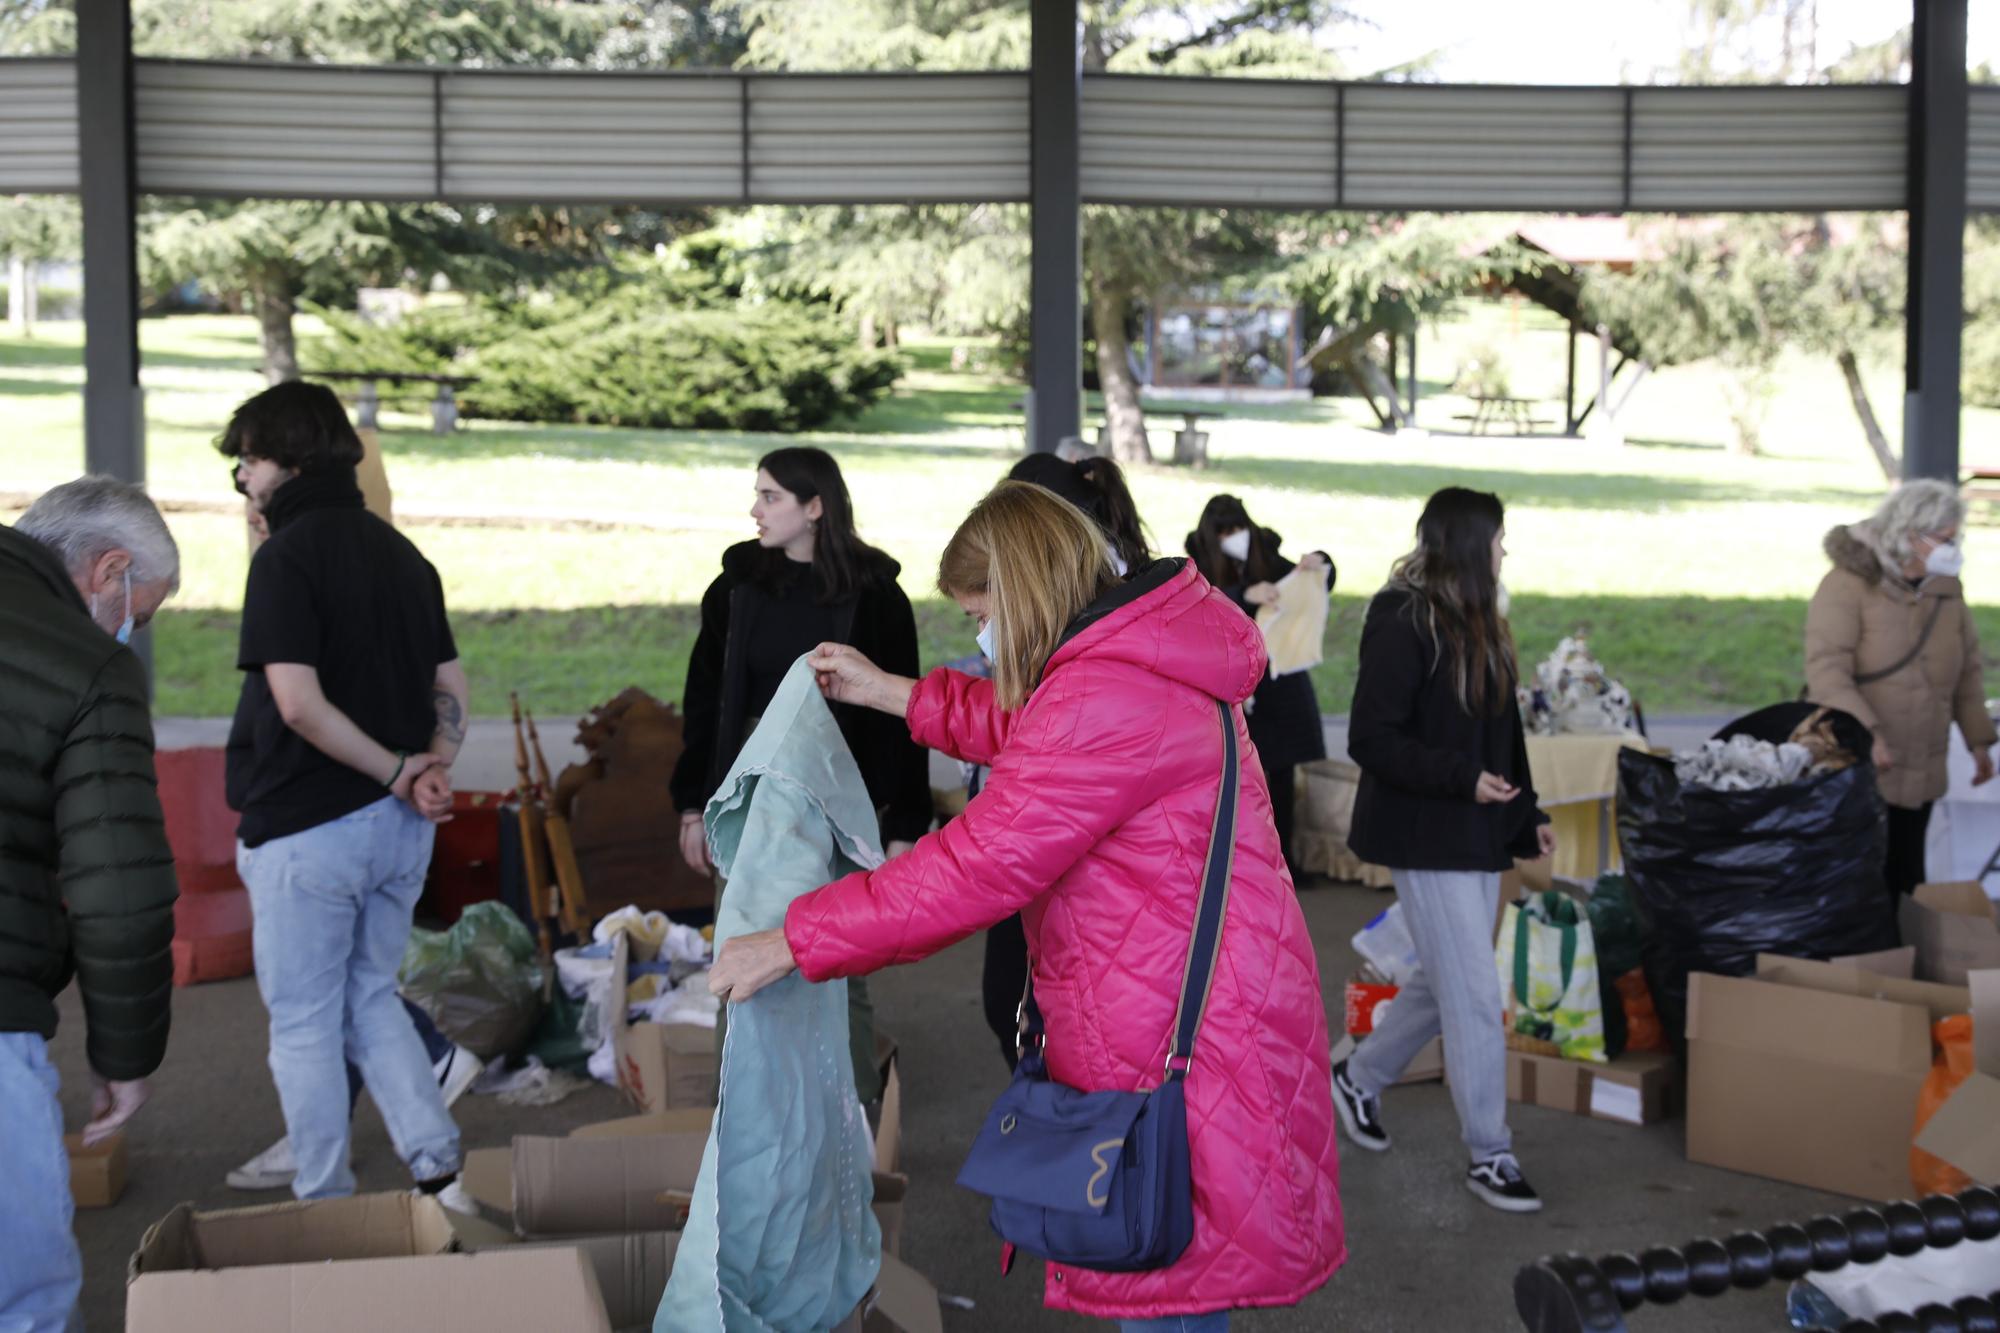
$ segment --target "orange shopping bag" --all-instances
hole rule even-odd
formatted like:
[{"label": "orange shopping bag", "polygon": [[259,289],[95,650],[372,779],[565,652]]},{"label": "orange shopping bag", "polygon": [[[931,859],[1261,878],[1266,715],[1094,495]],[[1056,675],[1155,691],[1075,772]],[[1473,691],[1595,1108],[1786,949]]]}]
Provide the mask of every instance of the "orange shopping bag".
[{"label": "orange shopping bag", "polygon": [[[1974,1070],[1973,1028],[1971,1015],[1960,1015],[1939,1021],[1933,1027],[1933,1038],[1939,1052],[1920,1095],[1913,1136],[1920,1133],[1932,1117]],[[1956,1167],[1913,1145],[1910,1156],[1913,1183],[1918,1196],[1936,1193],[1955,1194],[1971,1187],[1975,1183]]]}]

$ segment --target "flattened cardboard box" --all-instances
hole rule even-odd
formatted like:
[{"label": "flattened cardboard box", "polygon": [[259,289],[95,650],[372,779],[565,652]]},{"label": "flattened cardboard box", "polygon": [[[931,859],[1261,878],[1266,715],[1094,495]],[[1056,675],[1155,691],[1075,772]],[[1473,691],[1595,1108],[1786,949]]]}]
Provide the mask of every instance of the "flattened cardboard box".
[{"label": "flattened cardboard box", "polygon": [[1932,1065],[1931,1027],[1936,1020],[1969,1011],[1968,990],[1870,973],[1852,965],[1765,956],[1752,979],[1696,973],[1690,979],[1687,1026],[1689,1077],[1687,1153],[1690,1160],[1861,1198],[1896,1201],[1911,1194],[1909,1155],[1918,1096]]},{"label": "flattened cardboard box", "polygon": [[675,1231],[540,1240],[520,1243],[519,1250],[568,1246],[582,1253],[593,1268],[612,1329],[650,1328],[670,1277],[681,1234]]},{"label": "flattened cardboard box", "polygon": [[556,1329],[609,1333],[595,1272],[575,1250],[524,1251],[514,1247],[464,1254],[450,1220],[434,1199],[380,1194],[205,1213],[183,1203],[148,1230],[128,1267],[126,1333],[205,1333],[217,1329],[249,1329],[287,1333],[343,1333],[356,1329],[425,1329],[440,1333]]},{"label": "flattened cardboard box", "polygon": [[2000,968],[2000,910],[1978,882],[1924,884],[1900,905],[1901,936],[1915,946],[1918,974],[1924,980],[1964,986],[1970,972]]},{"label": "flattened cardboard box", "polygon": [[611,1035],[619,1084],[642,1112],[714,1106],[719,1068],[715,1028],[688,1024],[631,1023],[623,1000],[621,979],[627,975],[629,956],[627,938],[621,933],[614,944],[612,975],[615,989],[611,1011]]},{"label": "flattened cardboard box", "polygon": [[90,1149],[83,1146],[81,1135],[66,1135],[64,1141],[70,1169],[70,1185],[75,1206],[79,1208],[103,1208],[115,1204],[124,1191],[128,1176],[128,1159],[125,1136],[121,1131]]}]

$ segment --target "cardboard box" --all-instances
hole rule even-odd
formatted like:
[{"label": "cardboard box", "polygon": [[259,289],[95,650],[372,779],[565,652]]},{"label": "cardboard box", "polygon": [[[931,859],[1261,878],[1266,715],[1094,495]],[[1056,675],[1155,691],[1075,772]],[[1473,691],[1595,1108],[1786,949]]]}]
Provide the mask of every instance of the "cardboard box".
[{"label": "cardboard box", "polygon": [[2000,912],[1979,882],[1923,884],[1900,905],[1901,936],[1916,948],[1917,975],[1924,980],[1962,986],[1973,971],[2000,968]]},{"label": "cardboard box", "polygon": [[69,1161],[71,1189],[76,1208],[110,1207],[121,1196],[127,1183],[128,1159],[125,1138],[121,1131],[92,1148],[83,1147],[81,1134],[65,1135],[65,1146]]},{"label": "cardboard box", "polygon": [[1649,1124],[1673,1117],[1678,1108],[1678,1079],[1675,1059],[1667,1053],[1626,1052],[1604,1065],[1507,1050],[1507,1083],[1509,1100],[1627,1124]]},{"label": "cardboard box", "polygon": [[[1420,1049],[1397,1081],[1397,1085],[1440,1081],[1444,1076],[1444,1064],[1441,1038],[1434,1038]],[[1358,1046],[1357,1039],[1343,1034],[1333,1045],[1330,1058],[1335,1065],[1350,1057]]]},{"label": "cardboard box", "polygon": [[1974,1032],[1974,1073],[1958,1087],[1917,1136],[1916,1145],[1963,1171],[1977,1183],[2000,1184],[2000,969],[1986,969],[1969,973],[1968,981]]},{"label": "cardboard box", "polygon": [[595,1274],[583,1256],[572,1250],[530,1251],[511,1246],[464,1254],[451,1221],[435,1200],[398,1193],[204,1213],[184,1203],[147,1231],[128,1267],[127,1333],[202,1333],[222,1327],[293,1333],[344,1333],[352,1329],[460,1328],[610,1332]]},{"label": "cardboard box", "polygon": [[517,1248],[523,1250],[558,1247],[572,1248],[582,1254],[593,1269],[611,1327],[616,1330],[637,1327],[650,1328],[670,1277],[681,1234],[676,1230],[627,1234],[564,1238],[557,1240],[521,1242]]},{"label": "cardboard box", "polygon": [[[719,1066],[715,1028],[688,1024],[629,1023],[625,1003],[611,1004],[611,1034],[620,1086],[643,1113],[682,1108],[712,1107],[715,1103]],[[614,944],[612,976],[617,979],[627,976],[628,944],[622,932]]]},{"label": "cardboard box", "polygon": [[1689,1086],[1687,1149],[1689,1160],[1862,1198],[1897,1201],[1910,1195],[1909,1151],[1918,1096],[1932,1065],[1931,1027],[1936,1020],[1969,1011],[1968,990],[1881,975],[1854,966],[1766,956],[1759,957],[1756,977],[1735,978],[1699,973],[1691,975],[1687,1019]]}]

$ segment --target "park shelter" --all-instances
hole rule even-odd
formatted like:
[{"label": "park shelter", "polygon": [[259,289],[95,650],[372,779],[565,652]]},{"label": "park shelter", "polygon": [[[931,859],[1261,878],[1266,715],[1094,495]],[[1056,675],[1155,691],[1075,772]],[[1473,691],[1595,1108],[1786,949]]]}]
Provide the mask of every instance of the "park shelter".
[{"label": "park shelter", "polygon": [[135,60],[128,0],[79,0],[75,58],[0,60],[0,192],[78,193],[84,211],[86,460],[90,470],[143,479],[144,449],[136,326],[135,199],[140,192],[225,197],[696,205],[1025,201],[1032,209],[1030,440],[1046,450],[1079,433],[1081,413],[1080,218],[1083,203],[1236,208],[1620,213],[1908,209],[1910,224],[1903,463],[1911,475],[1957,475],[1964,231],[1968,211],[2000,211],[2000,87],[1967,86],[1967,0],[1914,0],[1914,68],[1909,84],[1691,87],[1457,85],[1084,74],[1076,0],[1035,0],[1029,70],[940,74],[828,74],[715,71],[644,73]]}]

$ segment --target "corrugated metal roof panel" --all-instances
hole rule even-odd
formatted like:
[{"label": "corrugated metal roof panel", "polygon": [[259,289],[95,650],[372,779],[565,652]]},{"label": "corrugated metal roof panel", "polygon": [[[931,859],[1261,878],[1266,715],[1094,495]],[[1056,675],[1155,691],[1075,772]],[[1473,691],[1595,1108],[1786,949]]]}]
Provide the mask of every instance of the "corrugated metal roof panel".
[{"label": "corrugated metal roof panel", "polygon": [[1318,81],[1280,82],[1162,77],[1088,76],[1084,81],[1081,104],[1081,187],[1085,200],[1170,205],[1331,207],[1337,194],[1336,89]]},{"label": "corrugated metal roof panel", "polygon": [[0,193],[72,193],[79,188],[76,76],[73,60],[0,60]]},{"label": "corrugated metal roof panel", "polygon": [[1900,208],[1906,203],[1908,89],[1901,86],[1821,87],[1638,89],[1633,94],[1631,205],[1639,209],[1673,209]]},{"label": "corrugated metal roof panel", "polygon": [[760,202],[791,202],[833,199],[859,203],[869,202],[1024,199],[1029,193],[1028,80],[1021,74],[973,75],[943,77],[817,76],[755,76],[749,80],[750,199]]},{"label": "corrugated metal roof panel", "polygon": [[369,199],[433,198],[436,184],[434,76],[427,71],[206,64],[140,61],[134,84],[138,188],[163,193]]},{"label": "corrugated metal roof panel", "polygon": [[587,74],[515,74],[452,73],[443,80],[441,114],[444,191],[448,197],[498,201],[533,200],[588,202],[703,202],[739,200],[742,192],[742,86],[740,78],[670,76],[609,78]]},{"label": "corrugated metal roof panel", "polygon": [[2000,86],[1972,86],[1970,93],[1968,121],[1968,205],[1975,210],[2000,210]]}]

